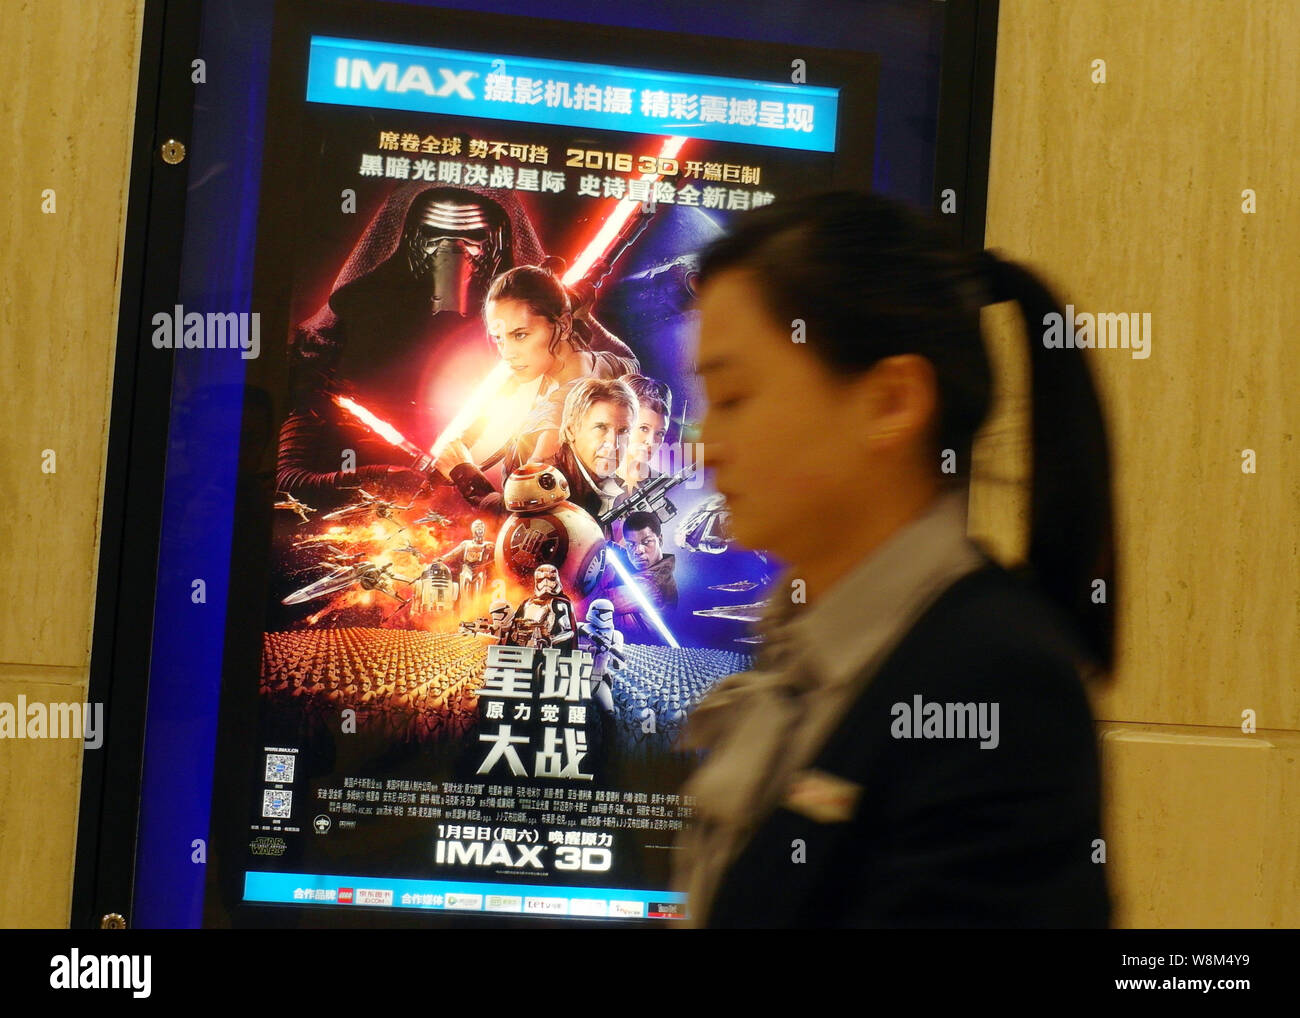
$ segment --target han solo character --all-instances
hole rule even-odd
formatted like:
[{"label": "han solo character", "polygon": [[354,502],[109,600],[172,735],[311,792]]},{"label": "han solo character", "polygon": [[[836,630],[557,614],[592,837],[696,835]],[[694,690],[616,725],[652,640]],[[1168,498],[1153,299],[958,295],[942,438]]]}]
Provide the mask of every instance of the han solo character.
[{"label": "han solo character", "polygon": [[561,430],[562,441],[559,451],[549,462],[563,474],[570,486],[570,501],[596,518],[614,506],[628,491],[616,473],[626,451],[628,439],[637,414],[637,400],[631,388],[621,380],[589,379],[578,382],[570,391],[565,401]]},{"label": "han solo character", "polygon": [[[624,520],[622,545],[633,568],[632,579],[660,614],[675,608],[678,603],[678,593],[674,575],[675,555],[663,553],[661,523],[654,513],[632,512]],[[646,619],[640,601],[621,583],[608,588],[607,595],[614,605],[616,626],[630,642],[659,642],[659,631]]]}]

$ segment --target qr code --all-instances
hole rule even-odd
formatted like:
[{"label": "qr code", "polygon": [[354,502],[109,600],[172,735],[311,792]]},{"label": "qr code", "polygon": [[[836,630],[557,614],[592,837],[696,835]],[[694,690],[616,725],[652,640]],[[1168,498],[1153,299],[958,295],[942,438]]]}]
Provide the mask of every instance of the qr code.
[{"label": "qr code", "polygon": [[289,819],[291,814],[292,792],[277,790],[264,790],[263,797],[262,816],[266,818],[272,818]]},{"label": "qr code", "polygon": [[265,767],[265,781],[270,782],[291,783],[294,779],[295,756],[288,754],[279,754],[267,753]]}]

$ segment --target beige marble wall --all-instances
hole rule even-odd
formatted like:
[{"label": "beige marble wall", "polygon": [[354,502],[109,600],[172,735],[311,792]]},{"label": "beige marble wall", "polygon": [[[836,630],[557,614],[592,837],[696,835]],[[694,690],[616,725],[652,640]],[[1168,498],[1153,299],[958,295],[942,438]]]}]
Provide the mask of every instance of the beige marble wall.
[{"label": "beige marble wall", "polygon": [[[0,516],[0,571],[5,607],[0,613],[0,702],[66,702],[86,699],[101,502],[143,3],[138,0],[42,0],[3,6],[0,54],[7,84],[0,91],[0,157],[8,200],[0,204],[0,365],[0,419],[6,439],[0,458],[0,489],[6,505]],[[0,740],[0,927],[56,927],[68,924],[81,766],[80,742]],[[44,190],[54,190],[54,214],[42,213]],[[53,450],[54,473],[42,472],[45,450]]]},{"label": "beige marble wall", "polygon": [[[1077,310],[1152,313],[1151,357],[1140,361],[1121,349],[1089,352],[1105,396],[1118,463],[1117,488],[1123,575],[1122,668],[1098,705],[1109,790],[1109,864],[1120,895],[1119,922],[1135,926],[1300,926],[1300,792],[1296,763],[1300,725],[1300,348],[1290,330],[1300,315],[1300,196],[1294,187],[1300,140],[1300,5],[1282,0],[1001,0],[986,245],[1036,265]],[[1007,554],[1022,548],[1024,500],[1012,481],[1025,475],[1023,334],[1010,304],[986,311],[997,358],[1013,367],[1005,411],[991,427],[980,465],[997,480],[976,490],[972,513]],[[1256,191],[1257,213],[1242,214],[1243,189]],[[1256,451],[1256,474],[1242,473],[1243,449]],[[1246,710],[1254,711],[1257,734],[1241,732]],[[1092,80],[1096,60],[1105,61],[1106,83]]]}]

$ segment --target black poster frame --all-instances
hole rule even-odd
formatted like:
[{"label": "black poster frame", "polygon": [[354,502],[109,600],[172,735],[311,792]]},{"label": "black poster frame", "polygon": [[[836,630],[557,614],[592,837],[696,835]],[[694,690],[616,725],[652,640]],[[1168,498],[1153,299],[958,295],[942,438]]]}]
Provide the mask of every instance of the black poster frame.
[{"label": "black poster frame", "polygon": [[[198,48],[203,14],[202,0],[145,0],[134,126],[103,505],[88,700],[105,705],[106,731],[102,747],[84,753],[70,925],[82,929],[115,925],[119,916],[129,925],[137,844],[149,671],[174,353],[145,348],[147,309],[172,306],[178,299],[189,161],[169,162],[162,155],[167,141],[190,142],[195,94],[190,67]],[[963,247],[983,247],[999,0],[946,0],[933,195],[935,210],[945,188],[957,191],[957,212],[948,218]],[[389,914],[387,926],[429,926],[423,917]],[[375,925],[357,913],[332,925]]]}]

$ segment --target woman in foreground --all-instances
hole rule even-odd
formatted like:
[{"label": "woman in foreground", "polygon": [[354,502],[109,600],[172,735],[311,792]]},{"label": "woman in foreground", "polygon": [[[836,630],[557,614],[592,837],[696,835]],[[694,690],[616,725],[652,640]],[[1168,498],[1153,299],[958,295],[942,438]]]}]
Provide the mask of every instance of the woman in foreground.
[{"label": "woman in foreground", "polygon": [[[1039,323],[1059,305],[1036,277],[1019,265],[955,250],[932,222],[878,195],[837,192],[777,203],[752,213],[703,255],[699,287],[700,337],[697,364],[709,402],[701,437],[740,544],[777,555],[789,568],[772,589],[756,669],[721,681],[691,716],[683,744],[706,754],[683,791],[695,799],[696,818],[675,851],[675,887],[688,895],[689,926],[1104,927],[1109,922],[1096,743],[1083,678],[1113,669],[1114,573],[1109,457],[1100,407],[1081,350],[1045,348]],[[993,379],[979,330],[980,305],[1016,299],[1025,318],[1032,375],[1033,468],[1028,561],[1015,575],[995,565],[965,532],[972,441],[989,410]]]}]

